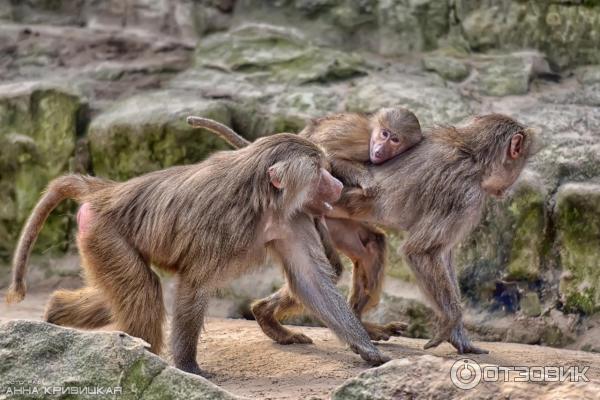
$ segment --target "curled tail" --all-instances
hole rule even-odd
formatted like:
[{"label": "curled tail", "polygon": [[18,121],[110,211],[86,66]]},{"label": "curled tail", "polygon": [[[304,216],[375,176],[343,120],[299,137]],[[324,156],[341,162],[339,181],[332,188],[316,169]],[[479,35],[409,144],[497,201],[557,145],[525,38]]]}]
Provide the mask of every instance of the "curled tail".
[{"label": "curled tail", "polygon": [[211,131],[215,133],[230,144],[234,149],[239,149],[245,147],[251,143],[227,126],[211,119],[194,116],[189,116],[187,119],[187,123],[193,127],[198,128],[203,128]]},{"label": "curled tail", "polygon": [[10,304],[19,302],[23,300],[26,292],[25,275],[27,271],[27,265],[30,253],[33,246],[45,221],[52,210],[61,202],[66,199],[81,200],[86,195],[107,186],[110,182],[101,179],[88,176],[78,175],[66,175],[51,181],[42,197],[34,208],[23,229],[15,251],[12,269],[13,273],[11,285],[6,296],[6,301]]}]

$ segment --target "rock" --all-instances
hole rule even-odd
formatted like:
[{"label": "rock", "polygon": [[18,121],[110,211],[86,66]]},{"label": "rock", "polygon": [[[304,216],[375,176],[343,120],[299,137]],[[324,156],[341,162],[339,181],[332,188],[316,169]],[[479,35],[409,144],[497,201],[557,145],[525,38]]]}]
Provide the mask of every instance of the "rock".
[{"label": "rock", "polygon": [[[82,134],[80,120],[86,108],[85,102],[69,89],[36,82],[23,82],[0,86],[0,146],[3,150],[0,159],[0,257],[6,257],[11,254],[21,228],[33,207],[39,199],[41,192],[50,180],[66,172],[73,155],[77,136]],[[65,250],[68,246],[70,213],[71,207],[63,204],[56,213],[49,218],[37,242],[37,249]]]},{"label": "rock", "polygon": [[579,81],[583,84],[595,84],[600,83],[600,65],[591,65],[589,66],[581,67],[576,70],[576,75]]},{"label": "rock", "polygon": [[344,52],[312,45],[299,31],[286,27],[258,24],[244,26],[225,34],[216,34],[201,42],[196,53],[196,65],[214,68],[246,74],[257,80],[288,82],[299,84],[314,82],[322,83],[346,79],[365,74],[364,60],[357,54]]},{"label": "rock", "polygon": [[180,164],[198,162],[216,150],[226,148],[224,142],[211,133],[191,128],[184,119],[189,115],[198,115],[214,119],[233,127],[233,113],[227,102],[222,100],[210,100],[199,98],[192,93],[172,90],[168,90],[134,96],[119,102],[95,118],[89,128],[90,147],[94,170],[98,175],[123,180],[158,169]]},{"label": "rock", "polygon": [[532,63],[523,57],[513,54],[509,55],[483,57],[476,64],[477,73],[472,83],[481,94],[492,96],[522,95],[528,93],[530,79],[532,74]]},{"label": "rock", "polygon": [[405,298],[397,296],[391,296],[384,293],[378,306],[371,312],[367,316],[366,320],[375,323],[385,324],[394,321],[401,321],[406,322],[408,326],[403,336],[417,338],[430,338],[435,326],[434,324],[436,319],[432,309],[417,300]]},{"label": "rock", "polygon": [[600,63],[600,56],[597,51],[597,39],[600,34],[600,8],[596,5],[552,4],[552,2],[520,2],[505,0],[497,4],[486,6],[476,6],[466,0],[461,0],[457,6],[459,10],[458,15],[465,37],[474,50],[483,50],[497,48],[533,48],[546,52],[552,61],[562,67],[573,65],[592,64]]},{"label": "rock", "polygon": [[[532,399],[556,397],[559,393],[580,398],[593,398],[600,385],[591,382],[573,383],[549,382],[545,384],[534,384],[527,382],[506,382],[501,378],[494,381],[481,382],[482,369],[493,365],[487,364],[479,364],[472,360],[467,361],[471,364],[465,369],[475,376],[459,379],[462,368],[452,366],[464,363],[463,359],[455,361],[428,355],[421,356],[413,356],[398,360],[393,360],[379,367],[367,370],[356,377],[348,380],[334,391],[332,395],[332,400],[357,400],[370,399],[389,400],[401,398],[456,399],[464,399],[466,395],[470,399],[511,398]],[[480,382],[467,391],[459,387],[451,381],[451,375],[460,383]]]},{"label": "rock", "polygon": [[347,110],[352,111],[373,111],[382,107],[389,107],[397,105],[406,107],[415,113],[423,127],[430,126],[437,123],[454,123],[465,119],[471,112],[470,105],[460,94],[446,87],[441,83],[425,76],[396,74],[392,76],[385,75],[374,77],[368,77],[357,79],[355,85],[347,95]]},{"label": "rock", "polygon": [[532,317],[536,317],[540,315],[542,311],[541,306],[540,300],[538,294],[534,292],[529,292],[521,297],[520,304],[520,308],[522,313],[527,316]]},{"label": "rock", "polygon": [[377,22],[379,26],[379,53],[386,55],[394,55],[403,54],[413,51],[431,50],[437,48],[439,38],[444,36],[449,31],[449,6],[447,1],[424,0],[416,2],[408,1],[395,1],[386,0],[378,2],[377,13]]},{"label": "rock", "polygon": [[581,312],[587,314],[592,314],[600,309],[600,292],[597,288],[600,284],[600,273],[598,267],[600,256],[600,185],[591,183],[568,183],[560,186],[556,198],[555,214],[560,257],[563,273],[561,277],[560,290],[565,311],[570,312]]},{"label": "rock", "polygon": [[436,55],[426,56],[423,60],[423,65],[426,70],[435,72],[443,78],[452,81],[463,81],[469,74],[469,67],[463,62],[457,59],[445,56]]},{"label": "rock", "polygon": [[201,377],[186,373],[169,366],[161,359],[147,350],[147,343],[120,332],[85,332],[41,322],[15,320],[0,325],[0,352],[3,362],[0,366],[0,399],[14,398],[18,390],[31,391],[24,393],[40,394],[32,398],[46,398],[56,390],[68,390],[73,397],[85,399],[97,397],[99,392],[112,397],[121,397],[133,399],[232,399],[238,398]]},{"label": "rock", "polygon": [[504,280],[531,282],[542,278],[542,258],[549,245],[545,235],[547,222],[545,201],[546,191],[536,173],[526,170],[518,180],[507,199],[501,202],[490,199],[480,223],[476,228],[460,245],[456,255],[456,263],[459,269],[459,280],[463,294],[482,305],[497,307],[514,311],[518,306],[518,298],[514,298],[516,305],[507,297]]}]

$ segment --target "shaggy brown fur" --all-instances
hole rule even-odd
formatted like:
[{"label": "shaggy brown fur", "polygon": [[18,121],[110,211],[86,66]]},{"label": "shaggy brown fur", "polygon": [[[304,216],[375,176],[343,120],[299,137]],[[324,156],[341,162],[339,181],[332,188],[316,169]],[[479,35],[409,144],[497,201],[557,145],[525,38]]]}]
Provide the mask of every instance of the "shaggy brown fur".
[{"label": "shaggy brown fur", "polygon": [[24,278],[28,255],[47,215],[63,199],[72,198],[83,204],[78,215],[79,226],[78,245],[89,286],[80,291],[56,291],[48,305],[46,317],[49,322],[78,327],[97,327],[113,321],[122,330],[147,341],[156,354],[162,349],[162,326],[165,314],[160,281],[149,265],[177,272],[178,282],[172,336],[172,348],[176,366],[188,372],[201,373],[196,360],[196,347],[209,297],[214,289],[253,266],[263,263],[268,252],[280,262],[287,278],[289,295],[299,300],[366,360],[376,365],[387,360],[371,343],[367,334],[331,282],[331,269],[312,217],[306,210],[324,213],[339,196],[342,185],[324,169],[326,162],[323,152],[311,142],[295,135],[284,134],[260,139],[242,150],[217,153],[202,163],[157,171],[121,183],[76,175],[64,176],[53,181],[33,212],[23,231],[14,259],[13,280],[7,299],[12,302],[22,299],[25,294]]},{"label": "shaggy brown fur", "polygon": [[[348,188],[326,221],[334,245],[351,258],[354,264],[352,290],[350,298],[352,308],[358,316],[377,303],[381,290],[385,256],[385,235],[372,226],[373,223],[390,229],[408,231],[402,249],[420,286],[431,302],[439,317],[438,332],[425,348],[436,346],[447,340],[461,353],[480,353],[486,351],[473,345],[464,331],[460,301],[460,294],[452,261],[452,250],[479,221],[484,200],[488,195],[501,196],[517,179],[529,158],[537,149],[537,132],[504,115],[492,114],[476,117],[465,126],[436,128],[412,149],[382,165],[368,167],[374,180],[382,189],[376,197],[366,197],[361,189]],[[267,335],[280,329],[277,316],[288,315],[301,309],[283,287],[278,293],[255,304],[254,312],[262,317],[258,320]],[[387,326],[365,325],[373,340],[398,333],[402,329],[401,325],[391,324]],[[306,342],[306,338],[300,338],[299,342]]]}]

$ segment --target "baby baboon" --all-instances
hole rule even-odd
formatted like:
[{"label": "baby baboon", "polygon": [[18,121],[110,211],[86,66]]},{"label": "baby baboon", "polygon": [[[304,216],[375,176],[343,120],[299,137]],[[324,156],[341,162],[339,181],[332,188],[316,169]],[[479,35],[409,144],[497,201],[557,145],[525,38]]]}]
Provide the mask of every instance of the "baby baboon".
[{"label": "baby baboon", "polygon": [[[370,224],[376,224],[390,229],[408,231],[402,248],[419,285],[431,301],[439,318],[438,329],[433,339],[426,344],[427,349],[448,340],[461,353],[481,353],[486,351],[473,345],[464,331],[459,289],[452,261],[452,250],[471,230],[479,221],[485,199],[488,195],[501,196],[517,179],[529,158],[537,148],[537,132],[504,115],[491,114],[477,117],[463,127],[437,127],[411,150],[380,166],[368,166],[374,180],[382,188],[376,197],[365,196],[362,190],[354,188],[345,190],[333,210],[326,218],[328,230],[336,247],[352,259],[354,266],[350,303],[352,309],[360,317],[364,311],[377,304],[384,274],[385,235]],[[301,309],[284,287],[275,294],[258,302],[264,333],[283,330],[276,315],[289,315]],[[381,333],[390,334],[388,326],[365,325],[372,339]],[[403,184],[395,184],[401,179]]]},{"label": "baby baboon", "polygon": [[[472,229],[479,221],[485,199],[488,195],[501,196],[517,179],[529,158],[537,149],[537,132],[504,115],[491,114],[473,118],[468,124],[460,127],[442,127],[432,130],[419,145],[388,163],[370,169],[382,189],[377,198],[367,198],[359,190],[351,189],[343,194],[334,211],[338,216],[381,225],[389,229],[407,231],[402,249],[419,285],[430,300],[439,318],[437,332],[424,348],[434,347],[447,340],[461,353],[481,353],[487,351],[474,346],[467,337],[463,327],[460,293],[452,260],[452,250]],[[348,237],[353,230],[357,238],[371,229],[366,223],[357,227],[354,221],[337,219],[335,224],[328,223],[333,240],[342,251],[361,254],[361,248],[369,243],[354,241],[355,245],[348,248]],[[361,292],[356,296],[357,302],[368,303],[380,282],[356,282],[352,290]],[[384,266],[371,264],[372,271],[355,271],[354,276],[378,276],[377,270]],[[362,258],[355,266],[368,265],[368,260]],[[401,176],[403,185],[393,185]]]},{"label": "baby baboon", "polygon": [[[299,134],[322,146],[325,150],[330,161],[333,175],[340,179],[346,186],[357,186],[363,189],[365,195],[373,196],[377,190],[371,175],[366,167],[366,163],[380,164],[411,148],[423,138],[418,118],[410,111],[402,107],[394,108],[384,108],[371,115],[356,113],[343,113],[331,115],[312,120]],[[230,129],[209,119],[195,117],[191,117],[187,120],[192,126],[205,128],[217,133],[236,148],[243,147],[248,142]]]},{"label": "baby baboon", "polygon": [[375,165],[380,164],[406,151],[422,139],[422,134],[419,122],[415,115],[410,111],[402,107],[384,108],[369,116],[364,114],[356,113],[340,113],[316,119],[310,122],[299,134],[322,146],[325,150],[332,165],[332,173],[348,186],[357,186],[363,189],[365,195],[370,196],[375,195],[376,189],[373,179],[366,166],[369,162]]},{"label": "baby baboon", "polygon": [[216,153],[202,163],[157,171],[120,183],[86,176],[68,175],[54,180],[32,213],[23,231],[14,258],[13,281],[6,299],[10,302],[20,301],[25,295],[25,270],[31,248],[47,216],[58,203],[69,197],[83,204],[78,213],[78,245],[89,286],[80,291],[56,291],[48,304],[46,317],[49,322],[77,327],[98,327],[112,321],[121,329],[150,343],[152,352],[159,353],[162,345],[162,325],[165,314],[160,281],[149,265],[176,272],[178,280],[172,335],[172,349],[176,367],[188,372],[202,373],[196,361],[196,347],[209,297],[213,290],[265,260],[268,252],[281,262],[287,279],[289,292],[370,363],[379,364],[388,360],[373,345],[363,327],[349,309],[330,279],[331,270],[311,215],[307,211],[323,214],[339,197],[343,185],[325,169],[327,163],[324,153],[313,143],[296,135],[283,134],[260,139],[244,149]]}]

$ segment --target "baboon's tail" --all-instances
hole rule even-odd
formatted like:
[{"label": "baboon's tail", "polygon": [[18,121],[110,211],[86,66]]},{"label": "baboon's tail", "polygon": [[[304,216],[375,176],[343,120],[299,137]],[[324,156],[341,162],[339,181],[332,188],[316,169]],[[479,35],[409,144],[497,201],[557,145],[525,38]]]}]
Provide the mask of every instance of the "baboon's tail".
[{"label": "baboon's tail", "polygon": [[42,197],[34,208],[23,229],[14,255],[12,271],[13,275],[11,285],[6,296],[6,301],[10,304],[19,302],[23,300],[26,292],[25,275],[27,271],[27,265],[30,253],[33,246],[45,221],[52,210],[61,202],[66,199],[80,200],[85,195],[96,191],[107,186],[111,182],[104,180],[88,176],[78,175],[68,175],[57,178],[50,182]]},{"label": "baboon's tail", "polygon": [[211,131],[215,133],[230,144],[234,149],[239,149],[245,147],[251,143],[227,126],[211,119],[194,116],[189,116],[187,119],[187,123],[193,127],[198,128],[203,128]]}]

